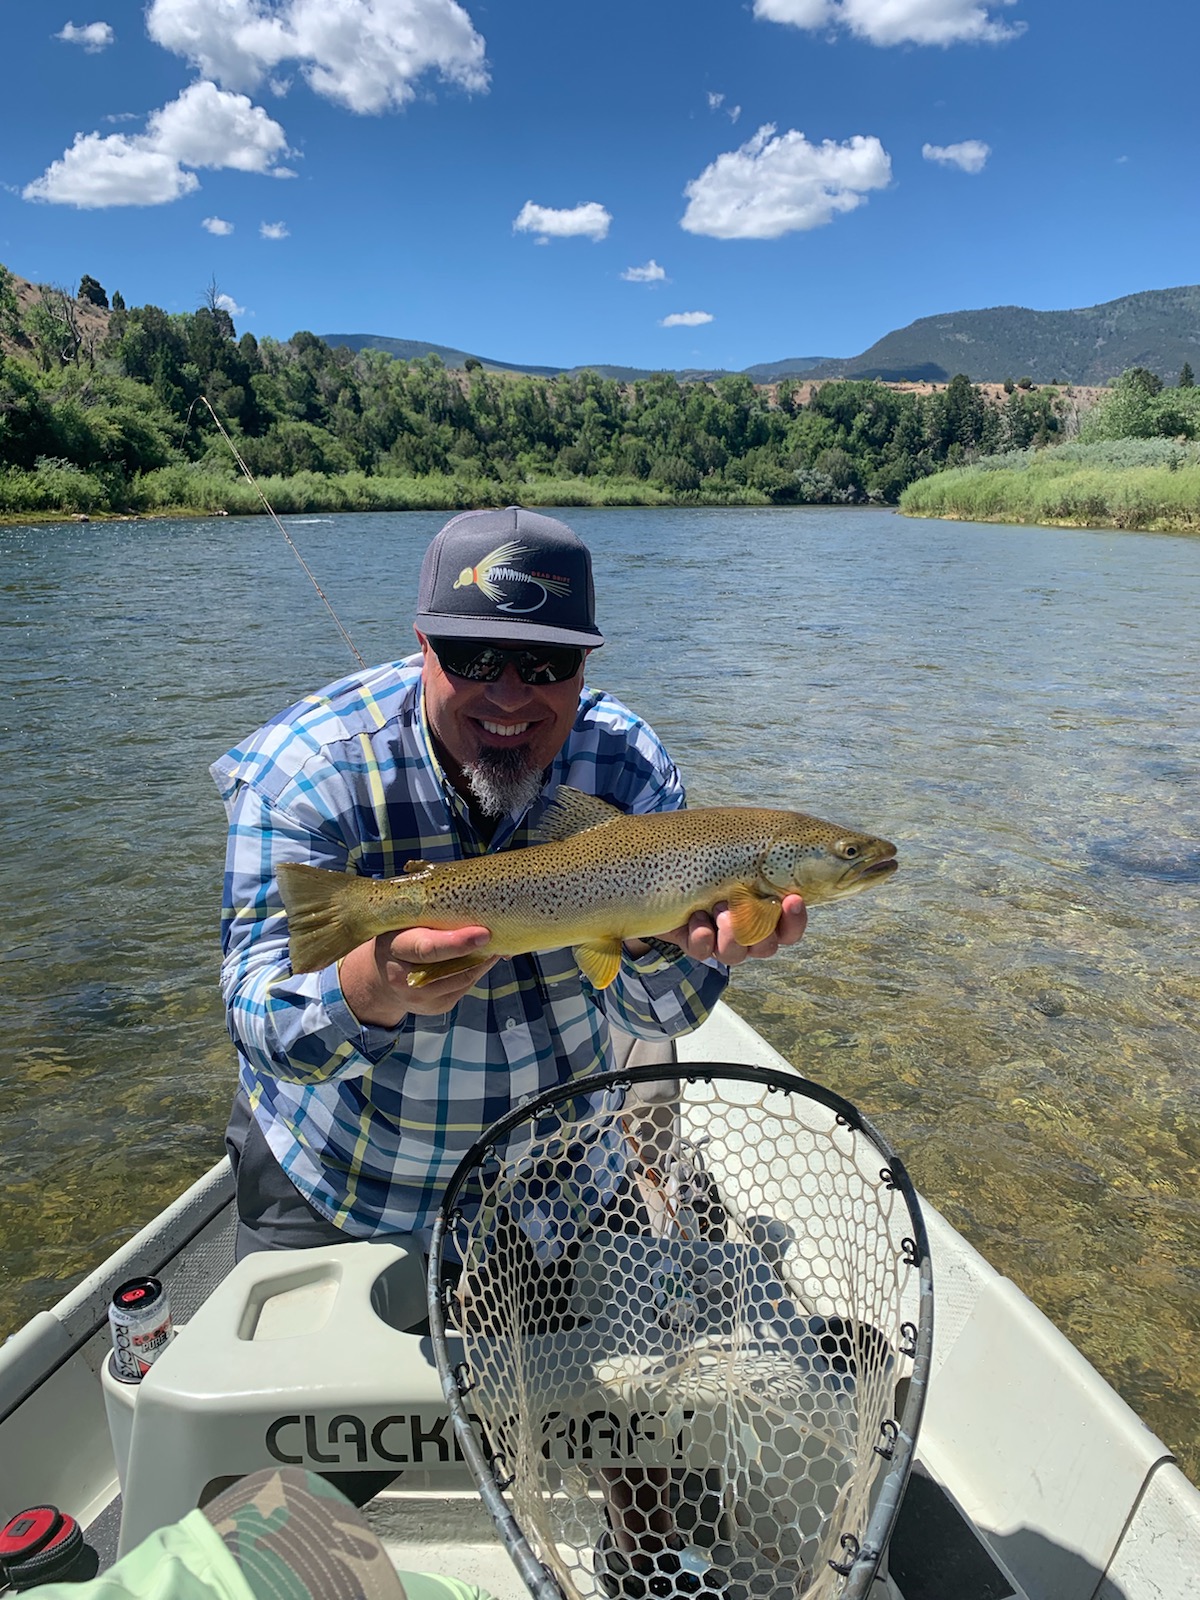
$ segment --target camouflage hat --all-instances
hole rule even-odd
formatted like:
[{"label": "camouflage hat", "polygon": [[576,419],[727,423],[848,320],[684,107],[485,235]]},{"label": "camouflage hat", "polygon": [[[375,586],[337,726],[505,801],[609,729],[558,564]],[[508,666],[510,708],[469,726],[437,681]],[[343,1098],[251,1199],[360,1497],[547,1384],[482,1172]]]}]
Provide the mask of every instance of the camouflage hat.
[{"label": "camouflage hat", "polygon": [[258,1471],[242,1479],[201,1508],[237,1563],[256,1600],[407,1600],[406,1592],[382,1544],[358,1512],[340,1492],[315,1473],[294,1468]]}]

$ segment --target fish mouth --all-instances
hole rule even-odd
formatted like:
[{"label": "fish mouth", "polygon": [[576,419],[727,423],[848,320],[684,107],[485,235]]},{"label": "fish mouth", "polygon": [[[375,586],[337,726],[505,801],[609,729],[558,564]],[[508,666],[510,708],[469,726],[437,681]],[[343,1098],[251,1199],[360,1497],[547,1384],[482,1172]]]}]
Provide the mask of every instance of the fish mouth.
[{"label": "fish mouth", "polygon": [[854,863],[842,874],[838,881],[838,888],[844,892],[866,887],[876,879],[890,875],[898,869],[899,863],[896,857],[894,846],[890,846],[890,854],[872,861]]}]

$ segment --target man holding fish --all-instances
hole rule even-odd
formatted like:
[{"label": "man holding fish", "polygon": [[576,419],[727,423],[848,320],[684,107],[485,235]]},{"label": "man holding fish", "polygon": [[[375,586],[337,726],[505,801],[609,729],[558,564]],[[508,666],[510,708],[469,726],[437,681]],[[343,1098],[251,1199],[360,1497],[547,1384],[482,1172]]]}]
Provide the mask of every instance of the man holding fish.
[{"label": "man holding fish", "polygon": [[428,1232],[449,1175],[482,1130],[523,1097],[607,1067],[610,1023],[641,1039],[666,1040],[697,1027],[723,991],[731,964],[772,955],[804,934],[807,903],[855,892],[895,867],[892,845],[800,814],[751,810],[687,811],[678,771],[650,728],[611,696],[584,686],[584,660],[599,644],[589,551],[561,521],[513,507],[455,516],[432,541],[422,566],[416,627],[420,655],[349,676],[286,710],[212,767],[230,817],[223,927],[223,989],[241,1073],[228,1138],[238,1186],[238,1253]]}]

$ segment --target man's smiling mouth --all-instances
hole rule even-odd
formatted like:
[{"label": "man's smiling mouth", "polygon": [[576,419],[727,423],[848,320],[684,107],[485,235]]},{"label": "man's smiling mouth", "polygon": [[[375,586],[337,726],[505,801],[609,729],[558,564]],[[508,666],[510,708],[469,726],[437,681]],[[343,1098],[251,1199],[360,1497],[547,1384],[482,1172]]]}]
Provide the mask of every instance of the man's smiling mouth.
[{"label": "man's smiling mouth", "polygon": [[505,724],[480,719],[481,724],[485,731],[493,735],[512,738],[518,737],[526,732],[532,724],[528,722]]}]

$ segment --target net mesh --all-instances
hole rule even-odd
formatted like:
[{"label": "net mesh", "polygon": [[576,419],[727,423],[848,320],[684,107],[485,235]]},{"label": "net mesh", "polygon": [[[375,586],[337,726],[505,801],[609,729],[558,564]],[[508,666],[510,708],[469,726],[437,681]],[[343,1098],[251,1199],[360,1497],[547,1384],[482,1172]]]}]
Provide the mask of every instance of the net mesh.
[{"label": "net mesh", "polygon": [[450,1308],[464,1341],[466,1404],[523,1536],[568,1597],[627,1600],[689,1596],[734,1600],[801,1600],[839,1593],[897,1436],[897,1390],[911,1371],[919,1298],[910,1213],[872,1139],[818,1100],[753,1083],[703,1078],[669,1086],[655,1104],[631,1091],[573,1098],[518,1125],[488,1153],[452,1223],[463,1268]]}]

